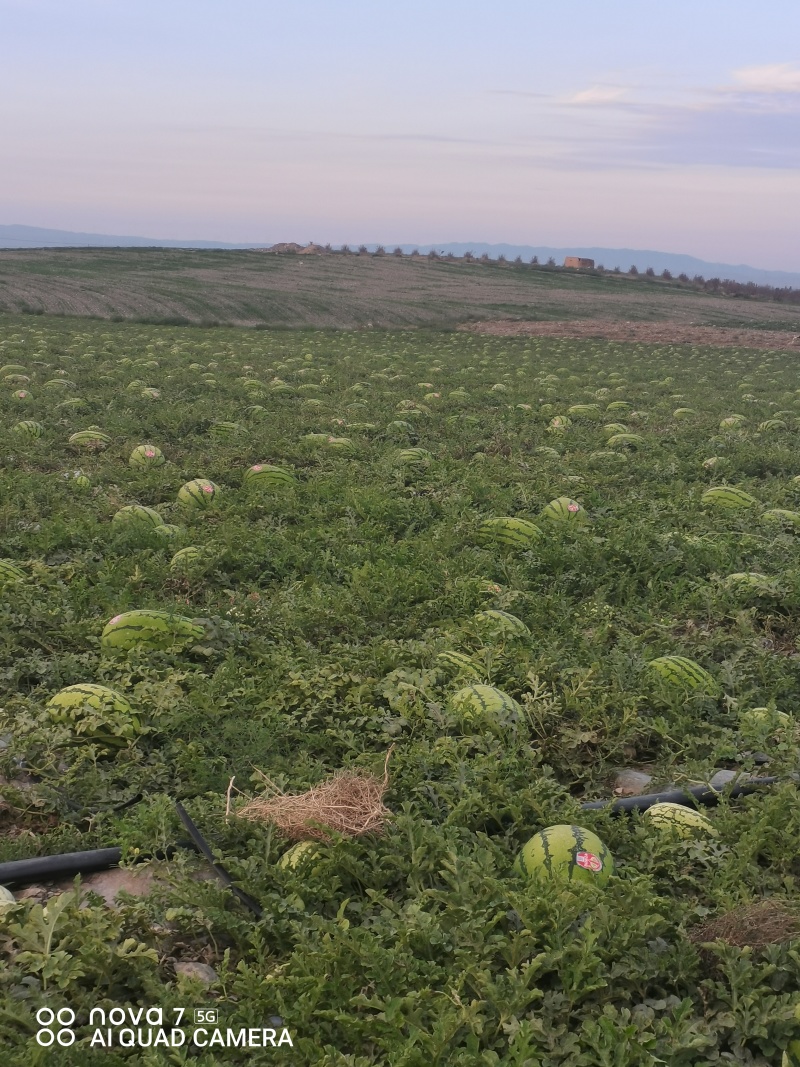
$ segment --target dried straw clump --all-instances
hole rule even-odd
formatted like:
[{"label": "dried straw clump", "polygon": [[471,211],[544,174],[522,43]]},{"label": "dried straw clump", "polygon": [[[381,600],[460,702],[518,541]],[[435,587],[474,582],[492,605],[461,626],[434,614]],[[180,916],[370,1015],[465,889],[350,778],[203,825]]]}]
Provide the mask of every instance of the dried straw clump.
[{"label": "dried straw clump", "polygon": [[780,900],[766,899],[757,903],[741,906],[726,914],[695,927],[688,934],[690,941],[706,947],[719,939],[737,947],[750,947],[757,950],[792,939],[800,934],[800,924],[797,913]]},{"label": "dried straw clump", "polygon": [[332,832],[351,837],[356,837],[371,833],[380,834],[392,813],[384,805],[383,798],[388,786],[388,764],[391,748],[387,754],[383,777],[342,771],[302,794],[287,794],[265,777],[266,792],[260,797],[250,800],[236,812],[237,817],[260,822],[272,822],[285,837],[295,841],[306,840],[330,841]]}]

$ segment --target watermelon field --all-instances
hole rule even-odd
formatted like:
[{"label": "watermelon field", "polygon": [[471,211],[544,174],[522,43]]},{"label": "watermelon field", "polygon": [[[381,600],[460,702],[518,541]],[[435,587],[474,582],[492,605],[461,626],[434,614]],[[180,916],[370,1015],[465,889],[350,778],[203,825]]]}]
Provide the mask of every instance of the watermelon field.
[{"label": "watermelon field", "polygon": [[[105,902],[86,877],[8,883],[0,903],[0,1043],[4,1063],[34,1066],[267,1064],[417,1067],[777,1067],[800,1063],[800,714],[800,379],[796,352],[410,330],[286,331],[158,326],[30,316],[0,317],[0,863],[120,847],[122,866],[149,878],[149,891]],[[356,779],[371,784],[372,823],[339,830],[321,818],[287,830],[267,804]],[[162,1010],[168,1035],[181,1008],[183,1041],[157,1044],[98,1043],[91,1012]],[[214,1009],[221,1032],[273,1026],[292,1038],[281,1047],[206,1046],[191,1040],[193,1011]],[[716,804],[613,812],[619,798],[700,787],[715,781]],[[73,1044],[42,1043],[42,1008],[72,1020]],[[191,840],[179,803],[239,892],[233,892]],[[751,775],[770,780],[738,794]]]}]

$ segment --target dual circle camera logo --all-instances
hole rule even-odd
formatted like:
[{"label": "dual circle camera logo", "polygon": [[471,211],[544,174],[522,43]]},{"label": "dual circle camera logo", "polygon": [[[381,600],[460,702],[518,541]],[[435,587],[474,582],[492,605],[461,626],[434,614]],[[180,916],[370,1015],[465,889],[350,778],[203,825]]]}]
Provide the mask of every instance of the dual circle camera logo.
[{"label": "dual circle camera logo", "polygon": [[36,1020],[40,1028],[35,1035],[37,1043],[41,1046],[48,1047],[57,1044],[62,1047],[68,1047],[75,1043],[76,1037],[75,1032],[71,1027],[75,1024],[76,1014],[71,1008],[62,1008],[55,1012],[50,1008],[42,1007],[36,1013]]}]

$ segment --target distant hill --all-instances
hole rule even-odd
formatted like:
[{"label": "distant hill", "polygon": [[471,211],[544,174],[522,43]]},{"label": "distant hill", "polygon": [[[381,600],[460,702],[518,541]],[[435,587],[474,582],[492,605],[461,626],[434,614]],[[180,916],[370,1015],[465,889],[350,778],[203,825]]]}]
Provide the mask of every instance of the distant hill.
[{"label": "distant hill", "polygon": [[[691,278],[699,274],[707,279],[715,277],[745,283],[749,282],[781,288],[800,288],[800,272],[773,271],[756,268],[743,264],[734,265],[705,261],[688,255],[650,250],[570,246],[560,247],[459,242],[417,245],[385,242],[387,251],[399,246],[406,253],[416,250],[421,252],[438,251],[460,256],[469,251],[477,256],[486,254],[495,260],[500,254],[511,260],[519,256],[528,261],[535,255],[544,263],[551,257],[560,265],[568,254],[588,258],[609,269],[619,266],[625,272],[633,264],[642,272],[650,267],[660,274],[665,269],[676,275],[684,272]],[[270,247],[268,242],[231,243],[202,240],[180,240],[84,233],[19,225],[0,225],[0,248],[153,247],[195,249],[246,249]],[[277,245],[275,250],[289,250],[289,245]],[[367,246],[372,252],[379,246],[372,244]]]}]

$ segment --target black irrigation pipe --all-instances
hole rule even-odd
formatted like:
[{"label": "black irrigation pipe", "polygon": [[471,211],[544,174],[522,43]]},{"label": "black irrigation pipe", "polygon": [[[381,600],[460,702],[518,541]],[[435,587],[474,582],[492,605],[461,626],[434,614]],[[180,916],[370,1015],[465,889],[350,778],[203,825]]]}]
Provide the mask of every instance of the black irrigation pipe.
[{"label": "black irrigation pipe", "polygon": [[[121,848],[99,849],[0,863],[0,885],[32,883],[36,881],[51,881],[80,874],[105,870],[118,865],[122,856]],[[586,802],[581,805],[581,810],[608,810],[613,814],[624,814],[636,810],[642,811],[659,802],[675,803],[691,807],[701,804],[707,806],[717,804],[723,794],[733,798],[758,792],[765,787],[787,780],[776,777],[747,778],[741,783],[718,790],[706,785],[618,799],[614,801],[603,800]],[[211,866],[220,881],[259,919],[263,913],[261,907],[254,899],[236,886],[227,871],[214,860],[211,850],[180,802],[176,802],[176,808],[183,824],[191,838],[191,842],[181,842],[181,846],[190,846],[200,852]],[[171,848],[157,854],[158,858],[168,858],[175,853],[176,848]]]},{"label": "black irrigation pipe", "polygon": [[724,791],[730,798],[759,792],[763,787],[775,784],[782,780],[776,777],[746,777],[742,784],[733,784],[729,790],[726,786],[719,790],[707,785],[697,786],[651,794],[622,798],[612,802],[605,800],[586,802],[581,805],[582,810],[609,810],[613,814],[629,813],[635,810],[643,811],[657,803],[672,803],[693,807],[698,803],[708,806],[717,804]]}]

